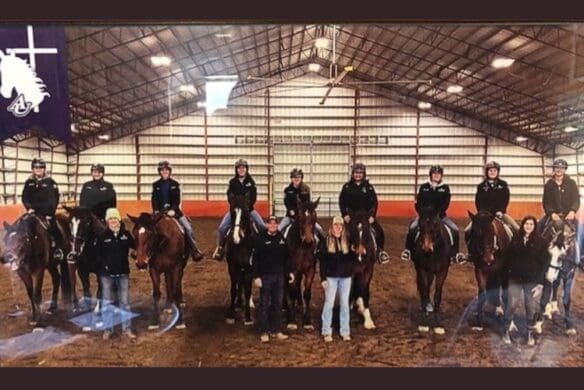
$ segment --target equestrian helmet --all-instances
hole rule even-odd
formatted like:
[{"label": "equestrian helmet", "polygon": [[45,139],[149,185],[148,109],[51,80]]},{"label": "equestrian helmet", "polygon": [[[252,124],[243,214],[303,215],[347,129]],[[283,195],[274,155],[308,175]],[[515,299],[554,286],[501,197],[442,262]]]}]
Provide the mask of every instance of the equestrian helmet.
[{"label": "equestrian helmet", "polygon": [[300,169],[294,168],[290,173],[290,177],[291,179],[295,177],[299,177],[304,178],[304,174],[302,169]]},{"label": "equestrian helmet", "polygon": [[249,168],[249,166],[247,161],[243,159],[240,159],[236,161],[235,164],[234,163],[236,169],[241,166],[245,166],[248,170]]},{"label": "equestrian helmet", "polygon": [[498,173],[500,173],[500,164],[494,161],[489,161],[485,166],[484,171],[485,169],[485,175],[487,174],[488,170],[492,168],[496,168]]},{"label": "equestrian helmet", "polygon": [[434,173],[438,173],[442,175],[443,175],[443,167],[442,167],[439,165],[434,165],[430,167],[429,172],[429,176],[430,176]]},{"label": "equestrian helmet", "polygon": [[171,173],[172,171],[172,167],[168,161],[164,160],[159,162],[158,165],[157,170],[158,168],[158,173],[160,173],[162,169],[168,169]]},{"label": "equestrian helmet", "polygon": [[555,160],[554,161],[552,167],[555,168],[562,168],[566,169],[568,168],[568,164],[566,160],[560,158]]},{"label": "equestrian helmet", "polygon": [[366,172],[366,166],[362,163],[356,163],[352,166],[352,170],[351,174],[355,173],[356,172],[360,172],[364,174],[365,176]]},{"label": "equestrian helmet", "polygon": [[105,168],[103,164],[99,163],[95,163],[91,165],[90,172],[93,173],[93,171],[97,171],[103,174],[105,173]]},{"label": "equestrian helmet", "polygon": [[34,169],[35,167],[42,168],[46,168],[46,162],[41,158],[34,158],[31,163],[31,169]]}]

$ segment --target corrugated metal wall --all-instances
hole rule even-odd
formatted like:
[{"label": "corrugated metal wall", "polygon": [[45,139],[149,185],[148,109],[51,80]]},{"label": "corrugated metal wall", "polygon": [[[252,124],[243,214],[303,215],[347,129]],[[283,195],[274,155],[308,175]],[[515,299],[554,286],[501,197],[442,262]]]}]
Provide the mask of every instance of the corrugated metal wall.
[{"label": "corrugated metal wall", "polygon": [[[435,163],[445,167],[445,179],[451,186],[454,200],[473,200],[476,186],[482,179],[482,167],[486,161],[494,159],[503,165],[502,176],[511,184],[512,201],[540,201],[542,192],[544,159],[538,154],[434,117],[423,111],[407,108],[387,99],[349,89],[335,88],[323,107],[318,103],[326,88],[272,88],[269,94],[242,97],[232,100],[228,109],[219,111],[208,117],[201,111],[174,121],[171,126],[159,126],[129,137],[82,152],[80,156],[69,156],[72,190],[79,191],[81,182],[89,178],[89,164],[99,160],[107,165],[107,179],[114,183],[121,199],[149,199],[151,182],[157,178],[156,163],[167,158],[175,167],[174,174],[183,185],[184,199],[203,200],[224,200],[228,180],[233,174],[233,162],[240,157],[248,160],[259,188],[259,199],[271,201],[279,215],[283,214],[282,189],[288,182],[289,171],[294,167],[303,168],[314,195],[322,197],[321,213],[336,213],[339,189],[347,179],[353,158],[367,164],[369,176],[381,200],[412,200],[417,186],[427,179],[428,167]],[[78,168],[78,184],[73,183]],[[297,79],[292,82],[296,84],[304,80]]]},{"label": "corrugated metal wall", "polygon": [[2,195],[2,204],[13,204],[21,202],[21,195],[24,183],[31,174],[31,160],[36,157],[42,157],[47,163],[47,171],[58,184],[61,195],[61,201],[66,202],[69,198],[70,194],[69,181],[67,175],[67,166],[66,149],[64,145],[59,146],[52,148],[42,142],[37,138],[31,138],[17,143],[11,140],[6,140],[1,143],[0,172],[0,192]]}]

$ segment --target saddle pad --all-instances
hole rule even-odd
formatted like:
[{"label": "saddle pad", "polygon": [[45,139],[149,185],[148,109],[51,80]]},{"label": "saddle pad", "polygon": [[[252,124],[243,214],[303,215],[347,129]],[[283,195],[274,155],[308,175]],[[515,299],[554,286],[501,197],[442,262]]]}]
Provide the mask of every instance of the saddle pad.
[{"label": "saddle pad", "polygon": [[450,245],[452,246],[454,245],[454,241],[453,234],[450,227],[445,224],[443,224],[443,225],[448,233],[450,240]]},{"label": "saddle pad", "polygon": [[180,223],[176,218],[173,218],[173,220],[178,227],[180,232],[181,232],[182,235],[185,235],[185,232],[183,227]]}]

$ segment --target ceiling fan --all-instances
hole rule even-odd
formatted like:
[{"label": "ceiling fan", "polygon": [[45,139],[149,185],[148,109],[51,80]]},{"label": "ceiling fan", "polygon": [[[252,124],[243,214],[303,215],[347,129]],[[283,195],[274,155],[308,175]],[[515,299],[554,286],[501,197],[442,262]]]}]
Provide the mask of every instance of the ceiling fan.
[{"label": "ceiling fan", "polygon": [[[299,83],[289,83],[269,86],[269,88],[280,88],[290,90],[288,91],[306,88],[322,88],[326,87],[327,89],[319,103],[320,105],[324,105],[327,99],[335,87],[355,87],[361,85],[405,84],[432,84],[432,79],[415,79],[368,81],[343,81],[348,74],[354,71],[353,65],[342,66],[342,72],[338,73],[339,65],[336,61],[336,26],[333,24],[332,55],[332,61],[329,67],[329,77],[326,82],[308,81],[303,81]],[[258,77],[250,75],[246,80],[255,81],[272,81],[276,80],[280,83],[287,82],[279,77],[266,78],[262,77]]]}]

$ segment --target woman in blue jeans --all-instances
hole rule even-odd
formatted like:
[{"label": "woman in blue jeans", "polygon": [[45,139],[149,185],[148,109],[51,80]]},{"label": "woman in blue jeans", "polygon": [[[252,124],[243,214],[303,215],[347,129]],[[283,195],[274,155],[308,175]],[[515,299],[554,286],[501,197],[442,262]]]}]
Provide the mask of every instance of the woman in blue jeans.
[{"label": "woman in blue jeans", "polygon": [[340,335],[344,341],[350,341],[350,321],[349,298],[352,276],[356,259],[355,254],[350,248],[342,217],[336,215],[333,219],[331,228],[324,244],[326,248],[321,249],[320,266],[321,283],[324,289],[325,295],[325,300],[322,315],[322,334],[325,342],[330,342],[333,340],[332,335],[332,318],[333,308],[337,291],[339,292],[340,315]]},{"label": "woman in blue jeans", "polygon": [[102,313],[104,325],[103,339],[107,340],[112,337],[114,321],[113,293],[116,289],[120,308],[122,328],[123,333],[130,339],[135,339],[136,335],[131,330],[129,295],[129,266],[128,257],[130,249],[135,247],[133,236],[121,226],[121,216],[118,210],[110,207],[106,212],[107,229],[96,239],[96,250],[99,267],[98,273],[102,286]]}]

